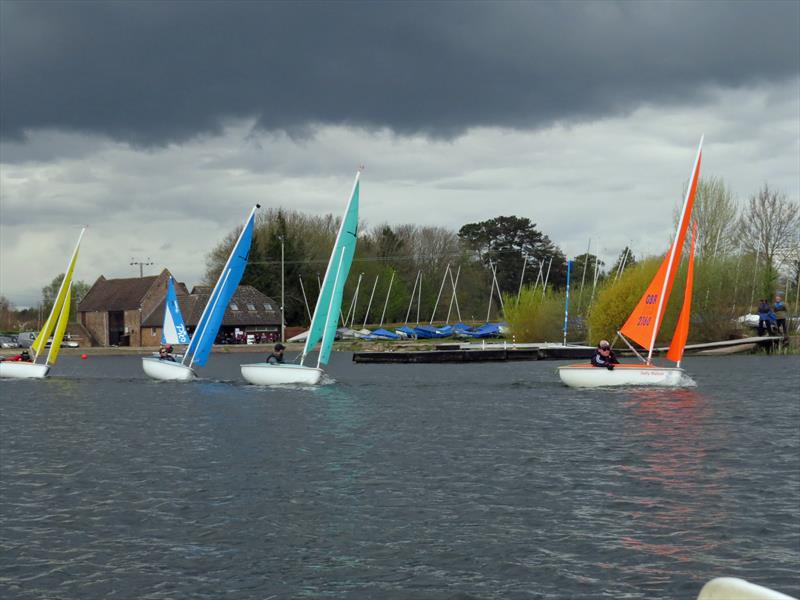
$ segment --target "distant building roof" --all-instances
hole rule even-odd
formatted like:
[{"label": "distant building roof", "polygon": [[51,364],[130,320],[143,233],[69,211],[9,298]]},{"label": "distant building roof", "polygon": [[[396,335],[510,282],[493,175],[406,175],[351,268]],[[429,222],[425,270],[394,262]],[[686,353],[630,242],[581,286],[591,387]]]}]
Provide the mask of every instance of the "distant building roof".
[{"label": "distant building roof", "polygon": [[106,279],[101,275],[76,308],[79,312],[112,311],[120,311],[140,308],[143,299],[159,276],[151,276],[138,278]]},{"label": "distant building roof", "polygon": [[[224,314],[222,325],[229,326],[280,325],[280,316],[279,305],[271,298],[262,293],[252,286],[246,285],[238,287]],[[190,295],[178,295],[178,300],[186,327],[196,327],[211,294],[212,288],[208,286],[195,286]],[[165,299],[142,321],[142,327],[161,327],[163,322]]]}]

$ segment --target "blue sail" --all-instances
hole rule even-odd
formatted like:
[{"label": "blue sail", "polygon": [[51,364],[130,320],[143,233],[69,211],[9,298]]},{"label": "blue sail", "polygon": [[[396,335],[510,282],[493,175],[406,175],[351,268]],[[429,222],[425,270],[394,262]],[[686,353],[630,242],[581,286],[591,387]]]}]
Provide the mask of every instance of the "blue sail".
[{"label": "blue sail", "polygon": [[304,357],[321,338],[322,342],[320,350],[318,364],[328,364],[336,332],[344,288],[354,256],[357,238],[359,203],[359,174],[357,174],[352,193],[342,220],[327,269],[304,350]]},{"label": "blue sail", "polygon": [[256,206],[251,212],[222,272],[204,310],[197,327],[191,339],[186,355],[192,357],[189,364],[205,365],[228,305],[239,284],[246,267],[252,240]]},{"label": "blue sail", "polygon": [[161,342],[163,344],[188,344],[190,340],[182,315],[175,291],[172,277],[170,277],[168,283]]}]

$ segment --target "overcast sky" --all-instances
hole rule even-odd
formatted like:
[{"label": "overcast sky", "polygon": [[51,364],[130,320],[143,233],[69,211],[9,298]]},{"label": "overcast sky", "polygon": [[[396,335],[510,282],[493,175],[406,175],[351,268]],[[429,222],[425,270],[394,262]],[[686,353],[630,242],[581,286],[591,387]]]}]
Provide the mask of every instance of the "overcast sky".
[{"label": "overcast sky", "polygon": [[590,237],[593,251],[611,261],[627,243],[639,255],[664,251],[700,136],[706,133],[702,174],[722,177],[742,202],[765,182],[798,200],[800,192],[800,2],[381,3],[133,2],[3,2],[0,8],[0,292],[18,305],[36,304],[42,287],[63,270],[82,224],[89,223],[75,277],[85,280],[139,275],[130,260],[151,259],[150,275],[165,267],[191,286],[203,276],[206,253],[258,203],[321,214],[342,211],[358,164],[367,165],[362,178],[362,217],[368,224],[409,222],[457,228],[465,223],[510,214],[529,217],[571,257],[584,252]]}]

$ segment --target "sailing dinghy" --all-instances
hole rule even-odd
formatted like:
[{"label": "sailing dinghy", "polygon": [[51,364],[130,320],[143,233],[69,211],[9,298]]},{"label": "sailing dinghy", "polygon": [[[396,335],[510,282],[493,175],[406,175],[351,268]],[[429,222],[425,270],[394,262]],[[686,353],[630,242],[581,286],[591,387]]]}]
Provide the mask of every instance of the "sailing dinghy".
[{"label": "sailing dinghy", "polygon": [[[641,299],[618,334],[641,360],[643,364],[617,364],[612,371],[589,364],[575,364],[559,367],[558,372],[562,382],[571,387],[589,388],[593,387],[642,385],[647,386],[682,386],[685,381],[684,371],[680,366],[688,334],[693,276],[694,250],[694,232],[692,238],[687,275],[686,290],[680,316],[666,357],[677,364],[673,367],[655,365],[652,361],[653,350],[666,308],[683,248],[694,202],[699,175],[703,139],[701,138],[679,220],[675,239],[658,270]],[[647,358],[642,357],[627,340],[632,340],[648,351]]]},{"label": "sailing dinghy", "polygon": [[[357,239],[359,199],[359,173],[358,171],[327,268],[299,364],[278,364],[258,363],[241,365],[242,376],[251,384],[262,385],[296,384],[315,385],[319,383],[323,374],[322,366],[328,364],[337,328],[344,288],[354,255]],[[305,365],[308,355],[321,340],[321,344],[316,367]]]},{"label": "sailing dinghy", "polygon": [[[189,343],[190,337],[184,323],[174,286],[174,281],[171,275],[168,280],[163,320],[161,342],[162,346],[178,344],[185,345]],[[177,354],[173,354],[174,359],[182,359],[183,355]],[[153,353],[153,356],[158,357],[160,353]]]},{"label": "sailing dinghy", "polygon": [[[71,282],[81,241],[86,228],[82,228],[78,241],[69,262],[62,282],[47,320],[32,344],[33,362],[11,361],[0,361],[0,378],[45,378],[57,360],[69,317],[71,300]],[[47,356],[43,363],[37,362],[46,347],[51,334],[53,335]]]},{"label": "sailing dinghy", "polygon": [[[194,379],[197,375],[192,367],[205,365],[228,305],[240,282],[245,269],[252,241],[255,212],[261,205],[256,205],[251,211],[219,277],[200,318],[198,325],[190,339],[187,349],[180,362],[160,359],[155,357],[142,357],[142,365],[145,373],[156,380],[186,382]],[[174,313],[170,313],[170,303],[168,298],[165,314],[165,332],[168,318],[172,318],[174,323]]]}]

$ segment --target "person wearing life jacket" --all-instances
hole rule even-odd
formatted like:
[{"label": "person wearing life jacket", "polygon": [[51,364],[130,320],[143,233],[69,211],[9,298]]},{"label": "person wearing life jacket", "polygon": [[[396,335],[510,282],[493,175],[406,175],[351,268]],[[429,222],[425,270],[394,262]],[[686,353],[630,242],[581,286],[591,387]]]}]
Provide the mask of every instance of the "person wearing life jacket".
[{"label": "person wearing life jacket", "polygon": [[614,365],[619,363],[607,340],[601,340],[598,345],[591,359],[591,364],[596,367],[603,368],[610,370],[614,370]]},{"label": "person wearing life jacket", "polygon": [[33,362],[27,350],[24,350],[19,354],[2,359],[3,360],[11,362]]},{"label": "person wearing life jacket", "polygon": [[164,360],[168,361],[175,362],[175,358],[173,357],[171,353],[173,349],[172,345],[167,345],[161,347],[159,351],[159,360]]},{"label": "person wearing life jacket", "polygon": [[284,353],[285,347],[282,343],[277,343],[274,347],[274,351],[267,357],[266,362],[269,364],[280,364],[284,363]]}]

